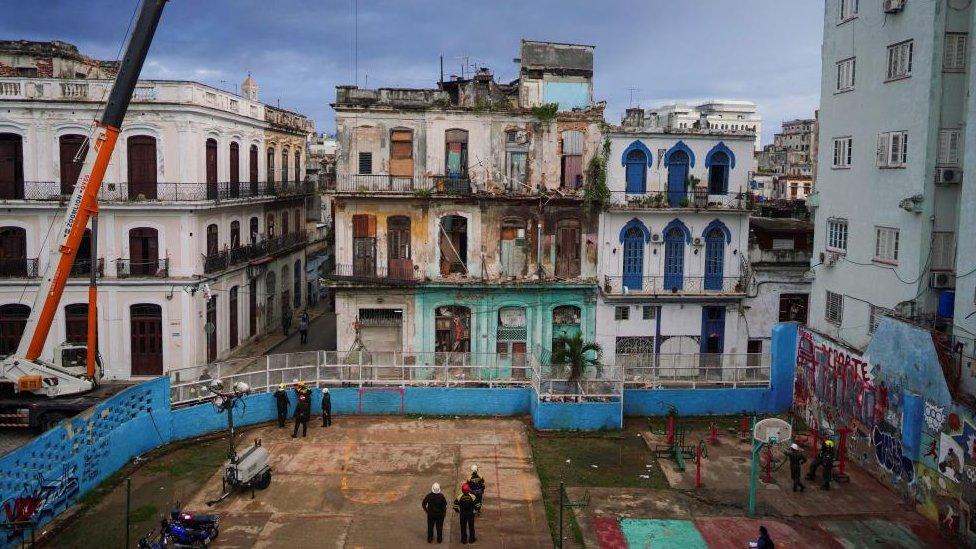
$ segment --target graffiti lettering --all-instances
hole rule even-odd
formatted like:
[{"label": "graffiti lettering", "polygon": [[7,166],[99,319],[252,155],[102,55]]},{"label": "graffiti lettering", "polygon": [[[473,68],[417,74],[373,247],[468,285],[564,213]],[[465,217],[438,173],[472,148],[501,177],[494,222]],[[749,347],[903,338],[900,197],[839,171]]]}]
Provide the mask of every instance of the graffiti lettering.
[{"label": "graffiti lettering", "polygon": [[877,460],[880,466],[897,478],[910,483],[914,481],[914,464],[911,459],[904,456],[901,441],[889,433],[883,431],[876,425],[872,434],[872,438]]},{"label": "graffiti lettering", "polygon": [[[49,481],[39,478],[37,488],[25,490],[25,494],[8,498],[2,505],[3,517],[7,523],[16,522],[37,522],[43,519],[52,518],[69,505],[70,501],[79,494],[79,485],[75,466],[66,467],[61,476]],[[11,530],[7,534],[9,540],[20,536],[23,531]]]}]

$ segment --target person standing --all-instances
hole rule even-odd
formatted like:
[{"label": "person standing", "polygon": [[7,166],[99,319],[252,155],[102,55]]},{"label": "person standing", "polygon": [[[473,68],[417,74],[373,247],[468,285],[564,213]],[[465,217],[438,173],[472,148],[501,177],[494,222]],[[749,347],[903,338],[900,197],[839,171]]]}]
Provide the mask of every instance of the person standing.
[{"label": "person standing", "polygon": [[760,534],[755,542],[750,542],[749,547],[757,549],[775,549],[775,544],[771,539],[765,526],[760,526],[759,529]]},{"label": "person standing", "polygon": [[275,401],[276,403],[278,427],[282,429],[285,425],[287,417],[287,413],[289,402],[285,384],[281,382],[274,394]]},{"label": "person standing", "polygon": [[332,410],[331,399],[331,395],[328,387],[323,388],[322,409],[322,413],[323,427],[328,427],[332,425],[331,414]]},{"label": "person standing", "polygon": [[470,488],[472,493],[476,498],[479,510],[479,513],[482,503],[483,496],[485,489],[485,482],[478,472],[478,466],[475,464],[471,466],[471,472],[470,477],[467,483]]},{"label": "person standing", "polygon": [[835,462],[834,445],[833,440],[828,440],[825,442],[826,452],[822,460],[822,464],[824,471],[824,477],[821,489],[829,491],[830,489],[830,484],[832,479],[834,460]]},{"label": "person standing", "polygon": [[299,426],[302,426],[302,436],[306,437],[311,408],[311,392],[303,382],[299,382],[296,387],[297,403],[295,415],[295,424],[292,438],[296,438],[298,434]]},{"label": "person standing", "polygon": [[443,524],[446,516],[447,506],[447,501],[441,490],[439,483],[434,482],[430,492],[424,498],[422,502],[422,506],[427,516],[427,543],[433,543],[434,531],[436,528],[436,539],[438,544],[442,543],[443,533]]},{"label": "person standing", "polygon": [[807,480],[812,482],[816,480],[816,476],[817,470],[820,466],[825,464],[825,460],[828,453],[828,448],[827,444],[830,439],[825,439],[822,443],[817,455],[811,463],[806,479]]},{"label": "person standing", "polygon": [[799,491],[803,492],[805,488],[801,481],[801,468],[806,459],[798,445],[794,442],[786,453],[790,463],[790,472],[793,485],[793,492]]},{"label": "person standing", "polygon": [[478,504],[476,497],[471,493],[469,485],[465,482],[461,488],[461,494],[454,501],[453,509],[459,514],[461,533],[461,544],[473,543],[476,541],[475,530],[475,515],[480,509],[480,504]]},{"label": "person standing", "polygon": [[300,344],[305,345],[308,339],[309,317],[307,312],[304,312],[301,316],[299,320],[298,328],[300,335]]}]

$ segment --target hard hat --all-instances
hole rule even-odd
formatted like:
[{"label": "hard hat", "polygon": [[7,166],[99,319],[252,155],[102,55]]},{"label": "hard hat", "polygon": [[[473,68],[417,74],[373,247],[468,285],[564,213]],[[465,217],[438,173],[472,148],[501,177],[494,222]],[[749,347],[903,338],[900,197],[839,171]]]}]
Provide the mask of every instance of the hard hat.
[{"label": "hard hat", "polygon": [[299,383],[299,379],[293,377],[292,384],[297,384]]},{"label": "hard hat", "polygon": [[475,464],[471,466],[471,472],[473,473],[477,473],[478,471],[478,466]]},{"label": "hard hat", "polygon": [[796,451],[800,450],[799,446],[795,443],[794,443],[789,447],[793,450]]},{"label": "hard hat", "polygon": [[825,444],[826,444],[827,447],[832,447],[834,446],[834,442],[831,440],[827,440]]},{"label": "hard hat", "polygon": [[436,482],[434,483],[433,483],[431,488],[431,492],[435,494],[440,494],[441,490],[440,484]]},{"label": "hard hat", "polygon": [[461,487],[462,493],[464,493],[466,494],[470,492],[470,487],[468,483],[463,483]]},{"label": "hard hat", "polygon": [[284,383],[280,383],[279,385],[279,389],[285,389],[286,385]]},{"label": "hard hat", "polygon": [[329,389],[330,388],[326,387],[322,389],[324,393],[329,393]]}]

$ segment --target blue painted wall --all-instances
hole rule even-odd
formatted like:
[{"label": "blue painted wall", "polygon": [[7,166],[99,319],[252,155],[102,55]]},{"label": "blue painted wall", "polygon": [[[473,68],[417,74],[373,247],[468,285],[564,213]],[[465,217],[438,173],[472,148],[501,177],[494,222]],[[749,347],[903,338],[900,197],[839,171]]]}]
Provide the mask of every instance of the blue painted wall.
[{"label": "blue painted wall", "polygon": [[545,103],[559,103],[559,111],[568,111],[574,108],[585,108],[589,106],[589,84],[585,83],[563,82],[545,82],[543,91]]},{"label": "blue painted wall", "polygon": [[607,402],[564,403],[548,402],[541,402],[534,398],[531,401],[531,414],[535,428],[541,430],[613,430],[622,428],[621,402]]}]

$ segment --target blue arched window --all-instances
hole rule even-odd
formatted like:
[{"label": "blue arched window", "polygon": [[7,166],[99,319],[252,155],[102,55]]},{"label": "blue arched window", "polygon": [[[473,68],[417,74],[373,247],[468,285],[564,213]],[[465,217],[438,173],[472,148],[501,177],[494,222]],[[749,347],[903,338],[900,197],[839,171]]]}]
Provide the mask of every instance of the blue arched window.
[{"label": "blue arched window", "polygon": [[646,178],[647,170],[651,165],[652,159],[652,155],[649,149],[640,141],[634,141],[625,150],[622,156],[622,164],[625,168],[626,192],[634,194],[641,194],[646,192]]},{"label": "blue arched window", "polygon": [[683,287],[684,252],[686,244],[690,243],[691,234],[686,225],[676,218],[670,222],[664,229],[665,260],[664,273],[664,290],[680,291]]},{"label": "blue arched window", "polygon": [[673,207],[680,206],[687,198],[687,182],[690,168],[695,166],[695,157],[693,152],[684,142],[680,141],[665,153],[664,163],[668,170],[668,180],[667,193],[669,205]]},{"label": "blue arched window", "polygon": [[721,291],[723,286],[725,242],[725,236],[721,230],[716,227],[706,232],[705,241],[705,269],[704,286],[705,290]]},{"label": "blue arched window", "polygon": [[711,149],[706,158],[706,166],[708,169],[708,184],[709,194],[726,194],[728,191],[728,184],[730,171],[735,167],[735,157],[731,150],[722,142],[721,142]]},{"label": "blue arched window", "polygon": [[642,288],[643,282],[643,267],[644,245],[650,238],[650,232],[644,224],[638,219],[634,218],[624,225],[620,232],[619,237],[623,249],[622,260],[623,287],[629,290],[638,290]]}]

